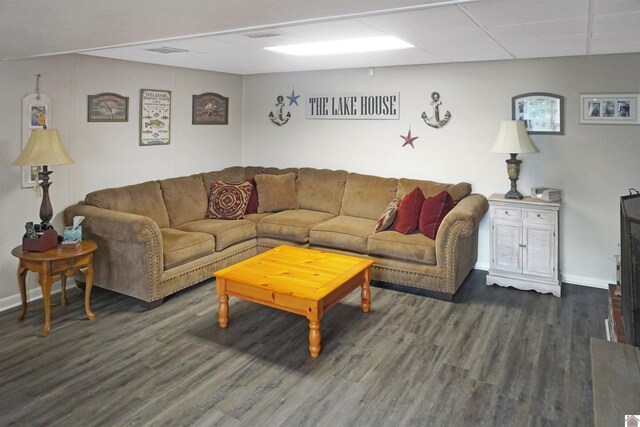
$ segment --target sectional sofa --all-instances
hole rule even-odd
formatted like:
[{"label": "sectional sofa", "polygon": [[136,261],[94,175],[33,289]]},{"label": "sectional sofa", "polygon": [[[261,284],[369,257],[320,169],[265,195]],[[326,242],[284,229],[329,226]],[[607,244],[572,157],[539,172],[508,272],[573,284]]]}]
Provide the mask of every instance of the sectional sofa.
[{"label": "sectional sofa", "polygon": [[[374,262],[372,279],[429,290],[438,298],[451,300],[477,260],[478,225],[489,207],[484,196],[472,193],[469,183],[445,184],[428,181],[379,177],[338,170],[299,168],[230,167],[223,170],[95,191],[87,195],[85,201],[64,210],[64,224],[71,224],[73,216],[84,215],[83,238],[94,240],[99,245],[94,260],[95,271],[94,284],[141,300],[150,308],[161,303],[166,296],[210,278],[215,271],[282,244],[320,249],[371,258]],[[418,186],[427,198],[446,189],[456,205],[445,217],[434,240],[417,231],[406,235],[390,230],[372,233],[377,221],[391,200],[410,192]],[[247,214],[242,220],[204,219],[208,208],[208,193],[214,181],[241,181],[258,176],[259,213]],[[288,188],[266,188],[269,184],[294,173]]]}]

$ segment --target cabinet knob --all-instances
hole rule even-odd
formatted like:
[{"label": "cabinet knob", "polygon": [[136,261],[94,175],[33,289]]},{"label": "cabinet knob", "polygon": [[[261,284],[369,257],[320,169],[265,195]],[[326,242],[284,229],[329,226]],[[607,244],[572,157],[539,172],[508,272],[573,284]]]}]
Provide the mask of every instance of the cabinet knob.
[{"label": "cabinet knob", "polygon": [[507,216],[509,212],[507,209],[504,213],[505,213]]},{"label": "cabinet knob", "polygon": [[526,244],[519,244],[519,247],[524,248],[526,247]]},{"label": "cabinet knob", "polygon": [[538,213],[537,216],[539,219],[541,215]]}]

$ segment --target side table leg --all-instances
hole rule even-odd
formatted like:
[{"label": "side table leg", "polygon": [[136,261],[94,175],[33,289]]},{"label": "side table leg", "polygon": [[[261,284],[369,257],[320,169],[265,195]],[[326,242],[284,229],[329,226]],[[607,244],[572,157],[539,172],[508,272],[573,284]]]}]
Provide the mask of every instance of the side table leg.
[{"label": "side table leg", "polygon": [[364,280],[361,286],[361,306],[363,312],[369,312],[370,308],[370,271],[370,267],[364,271],[365,276]]},{"label": "side table leg", "polygon": [[312,357],[318,357],[321,349],[321,341],[320,322],[316,320],[310,320],[309,325],[309,350]]},{"label": "side table leg", "polygon": [[216,286],[218,297],[218,323],[221,328],[226,328],[228,324],[228,316],[229,312],[228,301],[229,299],[226,293],[226,284],[225,279],[221,278],[216,278]]},{"label": "side table leg", "polygon": [[43,304],[44,308],[45,322],[42,331],[42,336],[48,336],[51,329],[50,302],[50,298],[52,282],[52,278],[49,270],[45,268],[44,271],[39,274],[39,281],[43,297]]},{"label": "side table leg", "polygon": [[85,275],[86,282],[85,291],[85,312],[89,320],[95,320],[95,313],[91,310],[90,303],[90,299],[93,281],[94,271],[93,265],[91,263],[86,267],[79,270]]},{"label": "side table leg", "polygon": [[26,277],[28,270],[20,265],[17,271],[17,277],[21,299],[22,304],[21,306],[21,310],[17,317],[19,321],[23,320],[26,314],[27,308],[26,282]]},{"label": "side table leg", "polygon": [[65,273],[62,273],[60,277],[61,287],[61,302],[63,306],[66,306],[68,302],[67,300],[66,293],[66,279],[67,277]]}]

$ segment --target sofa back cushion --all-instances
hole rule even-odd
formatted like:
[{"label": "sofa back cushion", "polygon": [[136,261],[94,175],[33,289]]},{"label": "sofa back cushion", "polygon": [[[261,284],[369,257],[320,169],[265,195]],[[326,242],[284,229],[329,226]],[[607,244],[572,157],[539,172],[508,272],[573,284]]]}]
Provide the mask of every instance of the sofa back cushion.
[{"label": "sofa back cushion", "polygon": [[172,178],[159,181],[168,215],[170,226],[175,227],[191,221],[199,220],[203,219],[207,210],[207,194],[200,175],[193,175],[184,177]]},{"label": "sofa back cushion", "polygon": [[145,216],[156,222],[160,228],[169,227],[169,217],[163,199],[160,184],[156,181],[151,181],[143,183],[115,188],[105,189],[89,193],[85,198],[85,203],[89,205],[101,208]]},{"label": "sofa back cushion", "polygon": [[208,197],[210,191],[211,185],[214,181],[236,182],[245,180],[245,168],[241,166],[232,166],[219,171],[206,172],[200,174],[203,182],[203,186]]},{"label": "sofa back cushion", "polygon": [[471,194],[471,184],[465,182],[461,182],[457,184],[445,184],[431,181],[400,178],[398,181],[397,197],[402,198],[418,186],[426,198],[432,197],[443,191],[446,191],[450,194],[455,204],[466,197]]},{"label": "sofa back cushion", "polygon": [[329,213],[335,215],[339,215],[343,195],[348,173],[343,170],[334,171],[326,169],[301,168],[298,173],[298,177],[296,182],[299,205],[301,209],[304,209]]},{"label": "sofa back cushion", "polygon": [[378,220],[380,216],[391,201],[395,198],[397,189],[398,180],[395,178],[387,178],[353,173],[349,173],[347,179],[341,206],[340,214],[357,217]]},{"label": "sofa back cushion", "polygon": [[297,168],[286,168],[282,169],[275,167],[251,166],[246,166],[245,169],[245,178],[247,179],[252,178],[260,174],[281,175],[286,174],[292,172],[297,176],[298,170]]}]

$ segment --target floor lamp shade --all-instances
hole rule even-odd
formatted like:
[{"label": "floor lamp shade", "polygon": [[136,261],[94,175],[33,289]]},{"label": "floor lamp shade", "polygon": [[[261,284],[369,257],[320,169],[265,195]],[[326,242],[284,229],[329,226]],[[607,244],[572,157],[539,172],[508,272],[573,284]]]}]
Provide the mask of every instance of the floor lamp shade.
[{"label": "floor lamp shade", "polygon": [[60,139],[57,129],[35,129],[32,130],[27,144],[23,151],[13,163],[14,165],[23,166],[42,166],[42,170],[38,174],[43,191],[41,207],[40,208],[41,230],[47,230],[52,228],[49,222],[53,217],[53,212],[48,191],[50,185],[49,176],[52,172],[48,170],[48,165],[53,165],[74,164],[74,160],[70,157]]},{"label": "floor lamp shade", "polygon": [[527,132],[524,121],[506,120],[501,123],[499,132],[495,142],[491,150],[493,152],[510,154],[510,159],[506,160],[508,175],[511,182],[511,189],[505,194],[505,198],[514,199],[523,199],[522,194],[517,191],[516,183],[519,177],[521,160],[517,159],[517,154],[524,153],[532,153],[537,152],[530,139]]}]

